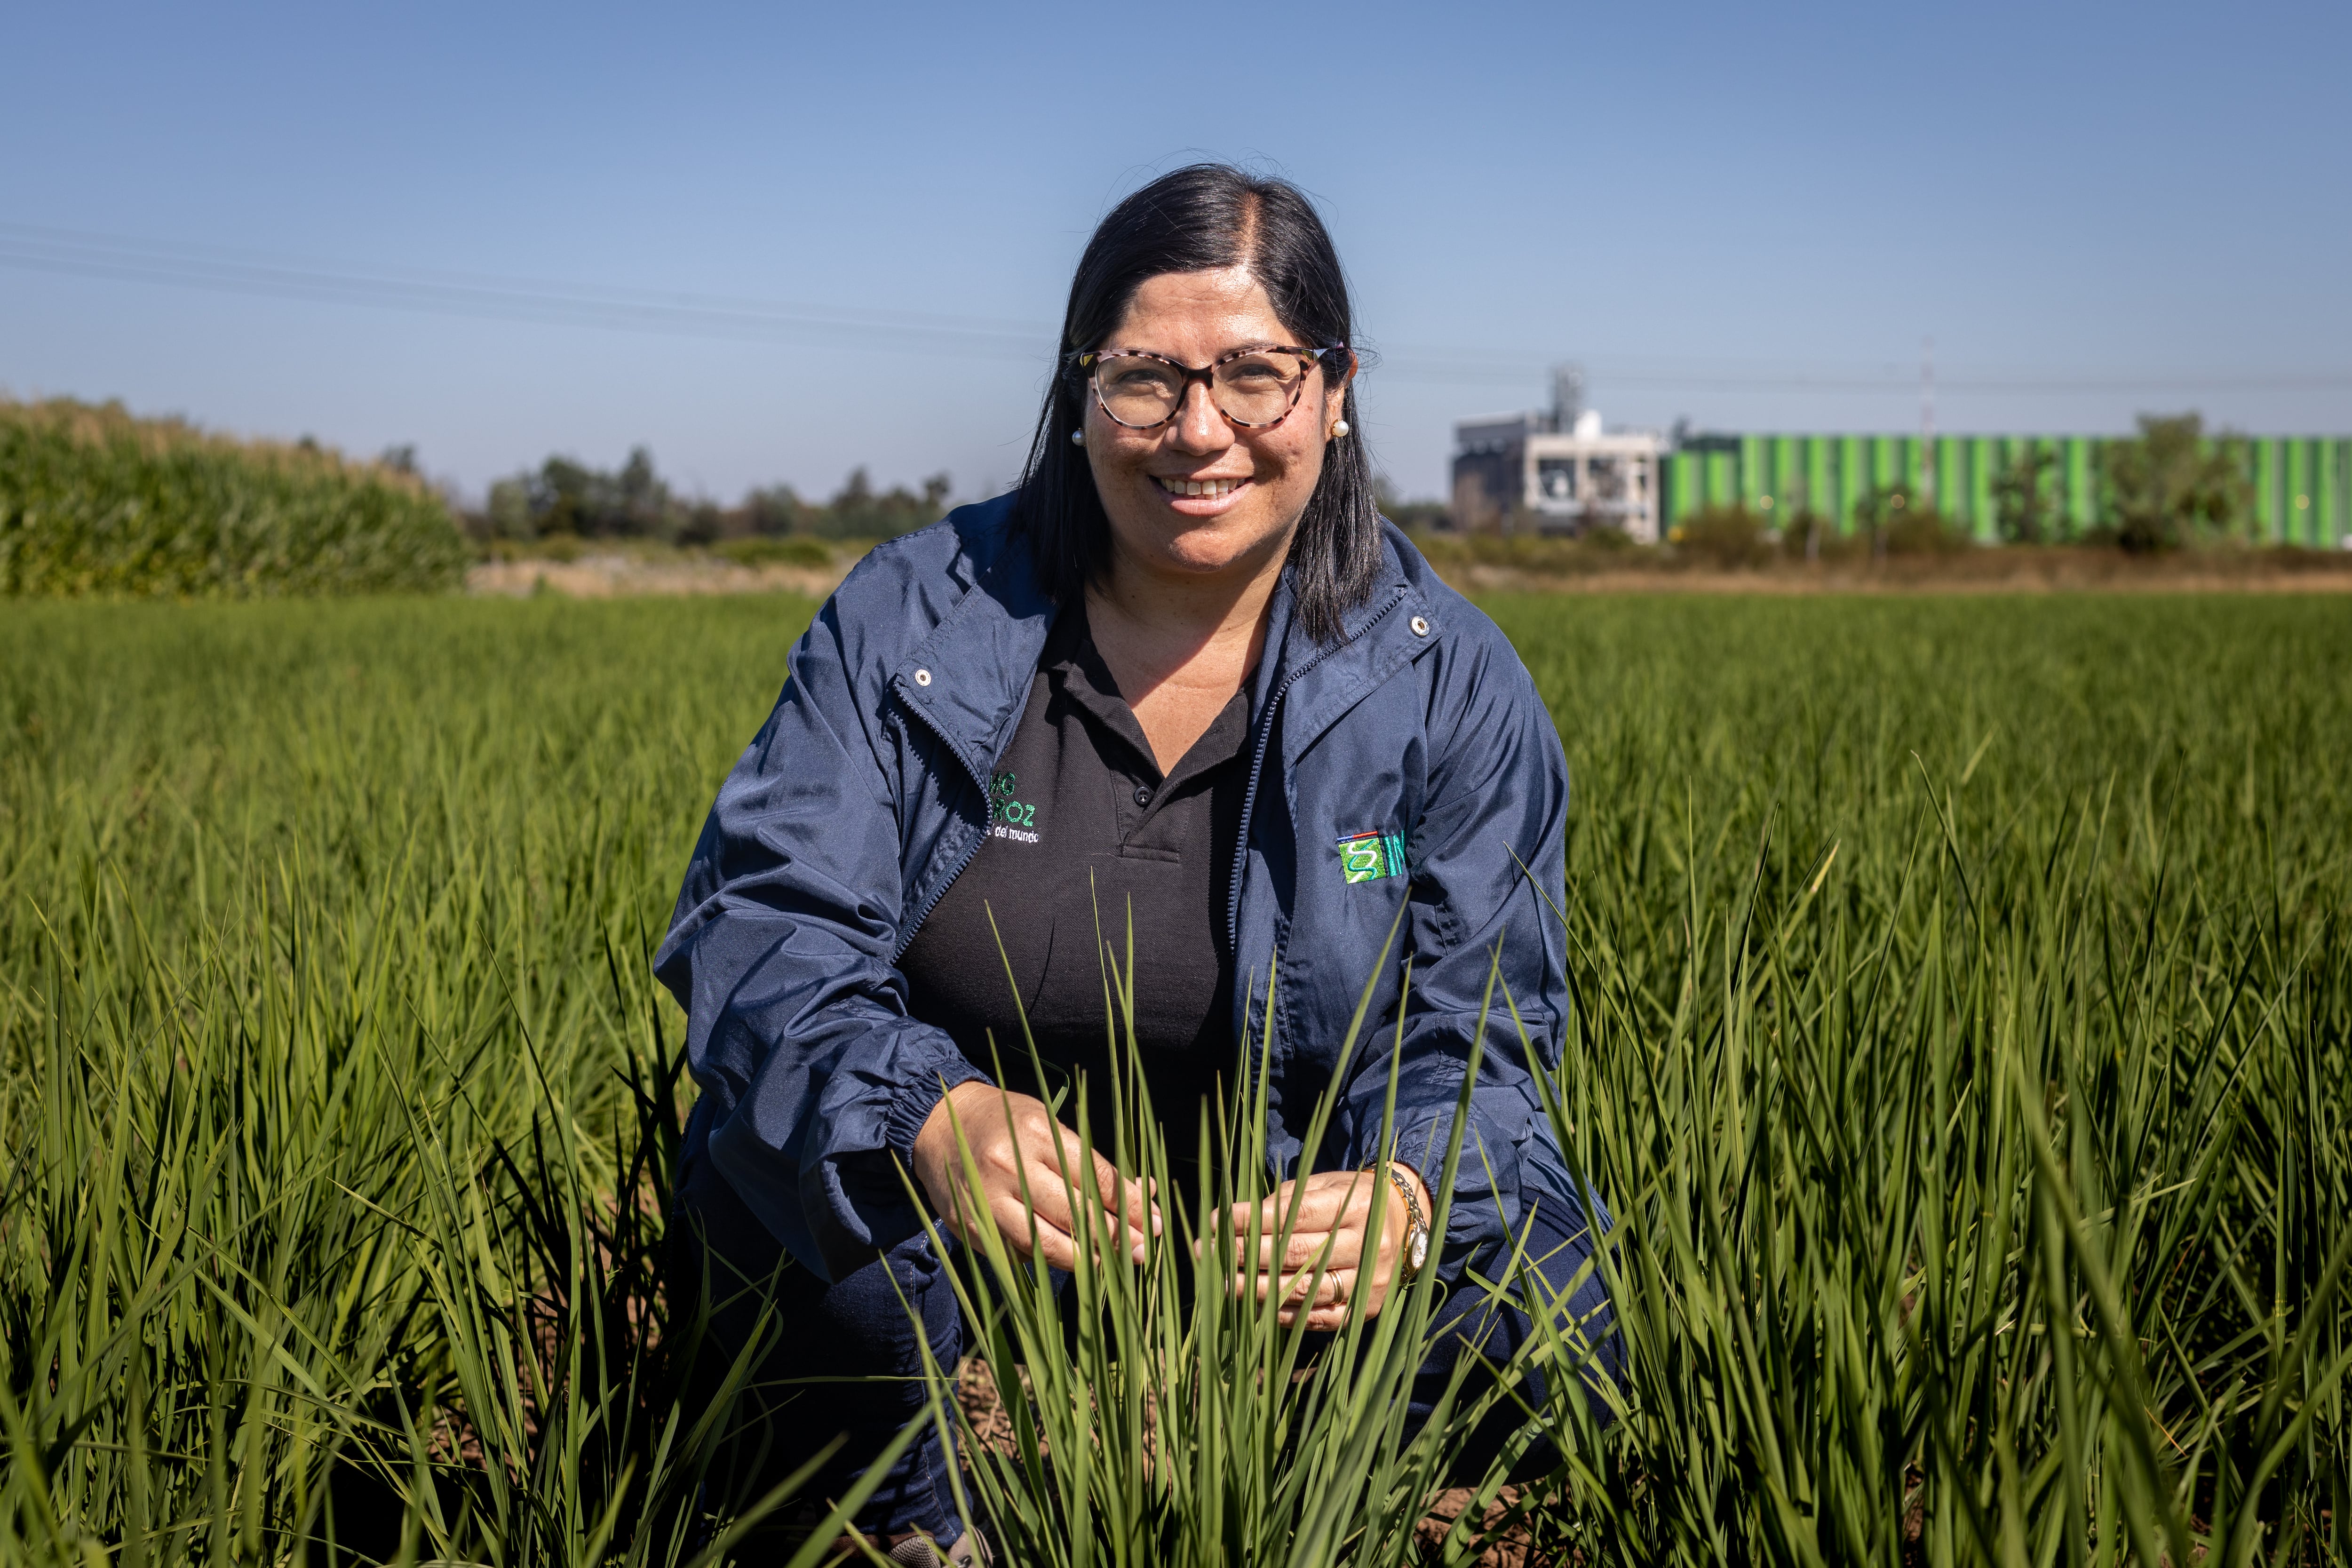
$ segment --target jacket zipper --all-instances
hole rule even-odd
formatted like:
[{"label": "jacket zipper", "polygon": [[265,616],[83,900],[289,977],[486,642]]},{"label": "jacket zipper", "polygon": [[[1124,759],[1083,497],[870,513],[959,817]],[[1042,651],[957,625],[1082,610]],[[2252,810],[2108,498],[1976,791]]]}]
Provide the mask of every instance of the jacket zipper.
[{"label": "jacket zipper", "polygon": [[[896,968],[925,921],[974,858],[987,838],[987,825],[984,821],[982,830],[914,920],[905,928],[889,961],[892,968]],[[916,705],[903,697],[898,698],[902,708],[920,721],[965,769],[984,800],[988,798],[986,783],[971,769],[971,764],[944,731]]]},{"label": "jacket zipper", "polygon": [[[1264,761],[1270,741],[1274,718],[1290,688],[1337,651],[1337,647],[1319,650],[1314,658],[1286,676],[1272,694],[1260,721],[1240,817],[1235,858],[1230,883],[1227,931],[1229,952],[1238,959],[1238,911],[1245,867],[1250,827]],[[1361,638],[1404,601],[1401,593],[1370,619],[1347,642]]]},{"label": "jacket zipper", "polygon": [[[1238,954],[1238,912],[1246,859],[1249,831],[1265,759],[1270,742],[1274,719],[1289,689],[1338,649],[1319,649],[1315,658],[1286,676],[1271,695],[1259,724],[1238,827],[1235,858],[1231,879],[1227,917],[1228,950]],[[985,823],[982,832],[900,937],[889,961],[895,968],[920,928],[985,842]],[[988,786],[944,731],[915,704],[901,696],[900,706],[922,722],[958,761],[985,800]],[[1401,594],[1365,623],[1349,642],[1363,637],[1404,600]]]}]

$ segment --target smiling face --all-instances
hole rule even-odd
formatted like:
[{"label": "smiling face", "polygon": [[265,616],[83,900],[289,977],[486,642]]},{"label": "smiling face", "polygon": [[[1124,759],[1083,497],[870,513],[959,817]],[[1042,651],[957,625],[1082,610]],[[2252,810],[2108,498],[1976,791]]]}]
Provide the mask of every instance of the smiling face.
[{"label": "smiling face", "polygon": [[[1345,376],[1331,381],[1319,367],[1310,372],[1297,404],[1277,425],[1244,430],[1227,423],[1200,383],[1191,384],[1175,418],[1148,430],[1127,429],[1107,416],[1090,388],[1086,395],[1086,451],[1111,533],[1114,576],[1138,571],[1149,577],[1202,580],[1232,574],[1251,577],[1279,564],[1319,478],[1331,423],[1339,418]],[[1239,349],[1301,342],[1276,314],[1267,292],[1245,267],[1158,275],[1139,285],[1120,322],[1097,349],[1156,353],[1187,365],[1206,365]]]}]

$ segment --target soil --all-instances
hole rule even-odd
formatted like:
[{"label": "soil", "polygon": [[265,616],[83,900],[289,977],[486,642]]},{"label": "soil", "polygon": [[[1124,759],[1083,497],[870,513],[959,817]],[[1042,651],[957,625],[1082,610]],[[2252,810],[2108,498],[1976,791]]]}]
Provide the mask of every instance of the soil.
[{"label": "soil", "polygon": [[[959,1366],[959,1402],[980,1441],[1009,1456],[1013,1450],[1013,1430],[987,1365],[969,1357]],[[1522,1526],[1485,1541],[1483,1552],[1475,1561],[1475,1568],[1557,1568],[1552,1555],[1534,1550],[1528,1531]],[[1416,1533],[1423,1555],[1435,1563],[1449,1529],[1475,1498],[1474,1490],[1465,1488],[1447,1490],[1438,1495]],[[1506,1486],[1481,1522],[1488,1533],[1508,1517],[1518,1500],[1517,1489]]]},{"label": "soil", "polygon": [[567,562],[550,558],[509,560],[477,564],[467,572],[467,590],[471,595],[516,597],[550,593],[574,598],[604,598],[633,595],[699,595],[784,591],[820,600],[829,595],[846,574],[847,563],[825,569],[777,564],[751,567],[714,557],[651,561],[615,553],[582,556]]},{"label": "soil", "polygon": [[1728,567],[1702,563],[1585,562],[1547,569],[1519,563],[1441,563],[1438,569],[1449,583],[1464,592],[1700,593],[1765,595],[1866,594],[2051,594],[2074,592],[2233,593],[2352,593],[2352,553],[2294,550],[2202,550],[2139,558],[2114,549],[2059,547],[2038,549],[1973,549],[1937,554],[1817,563],[1786,562]]},{"label": "soil", "polygon": [[[1729,568],[1703,563],[1580,559],[1559,565],[1439,561],[1436,567],[1445,581],[1465,593],[1513,592],[1790,595],[1849,594],[2049,594],[2075,592],[2237,593],[2352,593],[2352,552],[2204,550],[2144,558],[2108,549],[1975,549],[1874,562],[1790,563]],[[572,559],[523,559],[478,563],[467,575],[469,594],[514,597],[550,593],[581,599],[635,595],[696,595],[786,591],[822,600],[838,585],[850,563],[824,569],[777,564],[753,567],[701,556],[649,560],[615,552]]]}]

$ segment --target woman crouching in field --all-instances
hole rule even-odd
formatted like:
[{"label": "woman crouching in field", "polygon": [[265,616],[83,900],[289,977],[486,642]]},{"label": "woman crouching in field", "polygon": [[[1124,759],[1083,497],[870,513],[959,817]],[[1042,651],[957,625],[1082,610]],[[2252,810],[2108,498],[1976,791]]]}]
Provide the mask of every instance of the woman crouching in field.
[{"label": "woman crouching in field", "polygon": [[[794,647],[780,703],[723,785],[695,852],[657,971],[690,1014],[689,1061],[699,1088],[676,1196],[697,1272],[760,1283],[717,1304],[722,1342],[772,1307],[784,1330],[758,1373],[792,1396],[741,1440],[772,1479],[848,1434],[817,1487],[834,1496],[909,1421],[926,1416],[919,1331],[942,1366],[955,1363],[967,1331],[901,1169],[959,1236],[992,1222],[1016,1253],[1067,1269],[1088,1223],[1055,1150],[1066,1129],[1027,1080],[993,1081],[992,1042],[1034,1041],[1055,1072],[1108,1076],[1097,910],[1132,920],[1137,1049],[1156,1110],[1185,1146],[1214,1079],[1234,1073],[1238,1042],[1267,1041],[1268,1163],[1304,1195],[1290,1257],[1237,1257],[1237,1290],[1284,1292],[1284,1320],[1326,1330],[1380,1309],[1420,1268],[1494,1275],[1518,1241],[1596,1342],[1608,1321],[1580,1205],[1528,1075],[1558,1059],[1566,1003],[1559,922],[1568,784],[1560,741],[1514,649],[1377,511],[1355,405],[1349,299],[1328,233],[1289,184],[1202,164],[1166,175],[1119,204],[1091,237],[1071,287],[1059,361],[1020,488],[871,552]],[[931,1436],[903,1452],[857,1524],[902,1563],[978,1559],[949,1497],[950,1453]],[[1424,1416],[1468,1342],[1504,1360],[1532,1325],[1465,1289],[1446,1299],[1413,1399]],[[1496,962],[1539,1065],[1524,1060],[1515,1027],[1488,1028],[1444,1236],[1427,1222]],[[1374,1037],[1398,1040],[1393,1133],[1381,1140],[1392,1052],[1339,1053],[1370,978]],[[1113,1227],[1157,1226],[1150,1200],[1096,1155]],[[915,406],[958,396],[950,368],[932,363],[908,383]],[[1324,1148],[1302,1150],[1308,1108],[1328,1089],[1339,1108]],[[964,1194],[959,1126],[980,1174]],[[1269,1037],[1265,975],[1281,977]]]}]

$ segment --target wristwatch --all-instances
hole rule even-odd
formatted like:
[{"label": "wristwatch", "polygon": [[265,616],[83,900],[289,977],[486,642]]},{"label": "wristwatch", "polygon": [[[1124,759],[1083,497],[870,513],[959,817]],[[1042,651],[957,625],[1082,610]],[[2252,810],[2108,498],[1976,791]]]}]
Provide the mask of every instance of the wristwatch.
[{"label": "wristwatch", "polygon": [[1426,1265],[1429,1251],[1430,1229],[1411,1181],[1401,1173],[1394,1162],[1381,1162],[1375,1168],[1383,1172],[1403,1199],[1408,1211],[1408,1226],[1400,1252],[1402,1266],[1402,1279],[1409,1284]]}]

